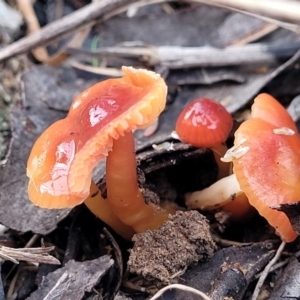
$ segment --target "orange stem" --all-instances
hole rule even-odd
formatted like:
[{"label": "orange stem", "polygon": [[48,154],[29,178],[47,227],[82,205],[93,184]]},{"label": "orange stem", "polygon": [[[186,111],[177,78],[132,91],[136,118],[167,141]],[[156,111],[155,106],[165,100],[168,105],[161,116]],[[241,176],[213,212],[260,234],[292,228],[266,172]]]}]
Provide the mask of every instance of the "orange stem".
[{"label": "orange stem", "polygon": [[132,227],[126,225],[119,220],[115,215],[109,205],[108,200],[103,198],[96,184],[92,181],[91,183],[90,194],[88,198],[84,202],[91,212],[112,228],[113,230],[125,239],[130,240],[134,233]]},{"label": "orange stem", "polygon": [[237,193],[232,195],[230,202],[228,202],[224,205],[222,206],[222,210],[227,212],[231,214],[231,216],[230,220],[236,223],[245,223],[251,220],[254,216],[256,212],[255,208],[250,205],[247,197],[244,192],[239,192]]},{"label": "orange stem", "polygon": [[218,167],[218,173],[217,180],[221,179],[230,175],[231,173],[231,167],[232,163],[224,162],[219,159],[224,156],[228,149],[226,145],[224,144],[220,144],[210,148],[212,151],[216,162]]},{"label": "orange stem", "polygon": [[134,138],[132,132],[128,132],[113,142],[113,147],[107,158],[106,167],[106,180],[108,200],[111,208],[117,217],[124,223],[132,227],[137,232],[142,232],[148,229],[158,229],[165,220],[166,220],[169,213],[174,213],[174,209],[172,207],[164,209],[153,204],[146,204],[142,194],[138,186],[136,167],[136,161],[134,143]]}]

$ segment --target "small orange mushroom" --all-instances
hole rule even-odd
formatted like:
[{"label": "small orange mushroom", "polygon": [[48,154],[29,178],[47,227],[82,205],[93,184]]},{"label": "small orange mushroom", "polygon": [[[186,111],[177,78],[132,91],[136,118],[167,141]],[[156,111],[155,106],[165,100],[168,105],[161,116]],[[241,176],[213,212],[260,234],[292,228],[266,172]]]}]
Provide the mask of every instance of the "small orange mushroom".
[{"label": "small orange mushroom", "polygon": [[[292,242],[297,236],[288,218],[284,213],[277,210],[281,204],[292,203],[297,203],[300,198],[300,189],[299,185],[300,175],[300,139],[294,123],[284,108],[273,98],[266,94],[261,94],[256,98],[252,107],[252,111],[251,118],[243,123],[241,125],[235,133],[234,147],[228,150],[224,157],[224,161],[233,161],[234,166],[233,170],[234,174],[228,177],[226,181],[227,194],[233,195],[239,191],[243,191],[247,197],[251,205],[275,228],[276,232],[284,242]],[[202,202],[194,198],[192,204],[188,198],[188,206],[195,206],[197,202]],[[226,178],[214,183],[214,189],[220,188],[220,182]],[[206,191],[210,190],[211,197],[213,197],[211,186]],[[271,114],[267,113],[271,110]]]},{"label": "small orange mushroom", "polygon": [[[295,124],[282,105],[268,94],[260,94],[256,98],[252,107],[251,118],[242,124],[235,133],[234,147],[228,150],[223,159],[224,161],[233,162],[233,174],[218,181],[209,187],[201,191],[192,193],[186,197],[186,205],[191,208],[200,208],[205,205],[223,206],[224,210],[228,210],[239,218],[245,213],[248,216],[246,202],[236,201],[243,191],[250,203],[274,228],[283,241],[290,242],[296,238],[296,234],[291,225],[290,221],[284,213],[277,210],[281,204],[298,202],[300,198],[300,141]],[[230,198],[234,200],[226,207]]]},{"label": "small orange mushroom", "polygon": [[291,116],[287,112],[286,110],[275,98],[268,94],[262,93],[257,96],[254,100],[254,104],[252,105],[251,112],[251,118],[256,118],[261,119],[279,128],[284,128],[284,127],[292,129],[297,134],[297,128]]},{"label": "small orange mushroom", "polygon": [[[231,164],[220,160],[225,154],[228,149],[224,143],[227,139],[233,125],[233,118],[227,111],[224,106],[219,103],[207,98],[199,98],[188,104],[178,117],[176,125],[176,131],[178,135],[183,142],[188,143],[196,147],[201,147],[210,148],[213,152],[218,168],[218,182],[210,187],[201,191],[186,194],[186,203],[189,208],[197,208],[205,210],[215,209],[222,206],[224,210],[231,213],[231,220],[235,221],[248,220],[244,217],[249,214],[250,205],[245,194],[241,191],[237,182],[235,184],[238,192],[232,195],[232,184],[227,186],[227,181],[230,180],[228,176],[230,173]],[[239,210],[235,209],[236,205],[232,205],[239,202]]]},{"label": "small orange mushroom", "polygon": [[278,101],[268,94],[260,94],[256,98],[252,107],[251,119],[243,123],[235,135],[235,144],[243,143],[243,147],[249,147],[248,153],[233,161],[235,170],[243,173],[239,180],[241,187],[249,198],[249,201],[258,211],[275,229],[278,234],[284,241],[289,242],[293,241],[296,237],[296,233],[292,227],[288,218],[284,213],[276,210],[281,204],[296,203],[300,200],[300,189],[299,185],[300,175],[300,140],[295,123],[285,109]]},{"label": "small orange mushroom", "polygon": [[[137,185],[132,130],[146,127],[154,121],[165,107],[167,88],[162,78],[153,72],[129,67],[123,67],[124,77],[104,81],[83,92],[73,100],[70,110],[66,118],[58,121],[49,127],[37,140],[28,159],[27,172],[29,179],[28,191],[30,200],[36,205],[46,208],[58,208],[73,207],[85,201],[94,214],[106,222],[118,232],[124,236],[124,229],[132,232],[132,226],[137,232],[146,228],[158,228],[167,217],[168,213],[172,212],[154,205],[147,205]],[[100,193],[91,193],[92,171],[99,161],[108,155],[113,157],[108,158],[109,163],[107,169],[108,200],[103,200]],[[93,183],[92,188],[95,192],[95,187]],[[119,163],[114,164],[117,158]]]},{"label": "small orange mushroom", "polygon": [[207,98],[200,98],[193,101],[186,106],[180,114],[176,123],[176,131],[179,137],[184,143],[188,143],[195,147],[199,147],[210,148],[213,152],[218,168],[218,179],[228,176],[230,167],[229,164],[223,162],[219,159],[226,153],[227,148],[224,144],[228,137],[233,125],[233,120],[231,116],[227,111],[224,106],[219,103]]},{"label": "small orange mushroom", "polygon": [[298,202],[300,195],[299,183],[300,177],[300,139],[296,134],[292,135],[278,134],[274,131],[277,127],[260,119],[253,118],[243,123],[235,134],[235,143],[249,149],[243,156],[233,158],[234,167],[234,171],[238,179],[241,188],[247,196],[251,205],[255,207],[259,214],[263,216],[276,231],[283,241],[290,242],[296,238],[296,234],[292,227],[288,218],[284,213],[273,209],[284,203],[293,203]]}]

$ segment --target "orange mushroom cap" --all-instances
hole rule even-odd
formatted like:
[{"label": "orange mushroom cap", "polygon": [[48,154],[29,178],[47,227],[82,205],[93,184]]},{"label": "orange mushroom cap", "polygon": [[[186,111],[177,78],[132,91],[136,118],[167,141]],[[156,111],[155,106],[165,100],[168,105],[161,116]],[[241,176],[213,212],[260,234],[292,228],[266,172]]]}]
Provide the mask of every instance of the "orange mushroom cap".
[{"label": "orange mushroom cap", "polygon": [[123,67],[124,77],[116,79],[111,79],[101,82],[86,90],[74,99],[67,117],[51,125],[37,140],[33,147],[27,163],[27,174],[29,178],[28,194],[31,201],[38,206],[46,208],[58,208],[73,207],[83,202],[89,195],[92,171],[101,159],[105,157],[112,146],[112,139],[116,139],[125,132],[140,128],[144,128],[153,122],[165,107],[167,88],[162,78],[156,73],[141,69],[135,69],[131,67]]},{"label": "orange mushroom cap", "polygon": [[287,127],[297,132],[297,128],[291,116],[287,112],[286,110],[275,98],[268,94],[262,93],[257,96],[254,100],[254,104],[252,105],[251,112],[251,118],[258,118],[263,120],[277,127],[278,128],[283,127]]},{"label": "orange mushroom cap", "polygon": [[[295,132],[293,133],[295,126],[291,126],[290,120],[287,113],[277,101],[269,97],[261,96],[256,98],[255,102],[252,108],[253,114],[253,118],[246,121],[239,127],[235,134],[235,147],[241,154],[233,159],[234,166],[233,170],[239,182],[241,188],[245,193],[251,205],[255,207],[262,216],[274,227],[276,231],[284,241],[289,242],[293,241],[297,237],[287,216],[282,212],[276,210],[281,204],[294,203],[298,202],[300,198],[300,188],[299,184],[300,176],[300,142],[299,135]],[[267,113],[267,108],[270,106],[272,114]],[[277,130],[281,128],[286,128],[282,132]],[[288,129],[292,129],[291,133]]]},{"label": "orange mushroom cap", "polygon": [[196,147],[212,147],[225,142],[233,125],[233,120],[231,116],[224,107],[219,103],[207,98],[200,98],[193,101],[186,106],[179,116],[176,123],[176,131],[178,135],[183,142],[188,143]]}]

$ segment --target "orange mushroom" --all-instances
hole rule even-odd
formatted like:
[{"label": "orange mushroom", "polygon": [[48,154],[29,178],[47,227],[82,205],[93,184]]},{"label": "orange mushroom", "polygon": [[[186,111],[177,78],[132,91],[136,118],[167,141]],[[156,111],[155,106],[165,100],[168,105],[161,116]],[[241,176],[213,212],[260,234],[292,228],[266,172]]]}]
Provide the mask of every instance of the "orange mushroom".
[{"label": "orange mushroom", "polygon": [[[228,176],[230,173],[231,164],[221,161],[221,159],[228,149],[224,143],[227,139],[233,124],[233,120],[231,116],[224,107],[219,103],[207,98],[200,98],[193,101],[182,111],[177,120],[176,127],[176,131],[178,135],[183,142],[188,143],[196,147],[203,147],[210,148],[213,152],[216,161],[218,166],[218,183],[213,185],[209,188],[191,193],[186,194],[186,203],[189,208],[198,208],[204,210],[208,210],[215,209],[221,206],[227,211],[231,213],[231,220],[236,221],[247,220],[246,215],[250,215],[249,212],[250,206],[244,193],[240,191],[238,183],[235,183],[238,192],[231,195],[232,187],[227,186]],[[236,205],[231,204],[239,202],[239,210],[235,209]]]},{"label": "orange mushroom", "polygon": [[185,143],[191,144],[192,146],[199,147],[210,148],[213,152],[218,168],[218,179],[228,176],[230,167],[230,165],[221,161],[220,158],[226,153],[227,148],[224,144],[228,137],[233,125],[233,120],[231,116],[224,107],[219,103],[207,98],[200,98],[193,101],[186,106],[180,114],[176,123],[176,131],[180,139]]},{"label": "orange mushroom", "polygon": [[251,118],[258,118],[263,120],[279,128],[289,128],[297,134],[297,128],[291,116],[287,112],[286,110],[275,98],[268,94],[262,93],[257,96],[254,100],[254,104],[251,109]]},{"label": "orange mushroom", "polygon": [[[136,177],[136,168],[132,130],[146,127],[154,121],[165,107],[167,88],[162,78],[153,72],[129,67],[123,67],[124,77],[117,79],[110,79],[99,83],[82,93],[73,100],[70,110],[66,118],[58,121],[49,127],[37,140],[28,159],[27,172],[29,179],[28,194],[31,201],[36,205],[46,208],[58,208],[73,207],[85,201],[94,214],[103,220],[119,233],[125,236],[124,232],[130,232],[127,236],[132,234],[132,226],[136,232],[147,229],[158,228],[167,217],[169,212],[174,212],[174,209],[166,210],[154,205],[147,205],[138,187]],[[91,193],[92,172],[99,161],[109,155],[107,171],[108,200],[104,200],[99,192]],[[93,192],[96,186],[92,184]]]},{"label": "orange mushroom", "polygon": [[241,188],[247,196],[251,205],[273,226],[280,237],[286,242],[291,242],[296,238],[296,234],[292,227],[288,218],[284,213],[273,209],[285,203],[294,203],[299,201],[300,193],[299,185],[300,175],[300,139],[296,134],[292,135],[279,134],[274,131],[277,127],[261,119],[253,118],[243,123],[235,134],[235,143],[240,145],[249,149],[245,154],[239,157],[234,157],[233,161],[234,165],[234,172],[238,179]]},{"label": "orange mushroom", "polygon": [[[284,108],[273,98],[266,94],[261,94],[256,98],[252,107],[252,111],[251,118],[243,123],[235,133],[234,147],[228,150],[224,157],[224,161],[233,161],[234,166],[233,170],[234,174],[227,178],[226,187],[232,195],[239,191],[243,191],[246,195],[250,203],[274,228],[283,241],[290,242],[294,240],[297,236],[291,225],[289,220],[285,214],[277,210],[281,204],[298,202],[300,198],[300,189],[299,185],[300,175],[300,139],[294,123]],[[219,186],[220,181],[214,184]],[[213,190],[210,191],[213,198]],[[193,199],[195,205],[195,199]]]},{"label": "orange mushroom", "polygon": [[[296,238],[296,234],[285,214],[271,208],[279,208],[281,204],[297,203],[300,198],[300,189],[299,185],[300,173],[300,140],[295,123],[285,109],[278,101],[268,94],[260,94],[256,98],[252,107],[251,119],[243,124],[241,129],[236,133],[235,138],[237,144],[244,140],[243,145],[250,147],[248,154],[238,159],[234,160],[234,169],[252,172],[256,174],[250,181],[246,176],[241,177],[240,182],[241,187],[248,197],[251,204],[257,209],[260,214],[268,220],[269,224],[273,226],[282,239],[287,242],[291,242]],[[254,136],[255,129],[258,133],[264,145],[263,148]],[[247,166],[252,152],[256,153],[257,159]],[[258,170],[268,169],[267,176]]]}]

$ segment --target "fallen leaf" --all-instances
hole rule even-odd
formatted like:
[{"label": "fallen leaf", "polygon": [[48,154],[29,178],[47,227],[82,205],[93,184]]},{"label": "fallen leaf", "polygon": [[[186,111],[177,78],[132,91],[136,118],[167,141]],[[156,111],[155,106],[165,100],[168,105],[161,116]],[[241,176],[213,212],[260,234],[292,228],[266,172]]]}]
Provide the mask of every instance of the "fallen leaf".
[{"label": "fallen leaf", "polygon": [[26,300],[41,300],[39,299],[48,300],[52,299],[61,300],[65,300],[69,299],[76,300],[81,300],[85,292],[91,292],[94,287],[99,283],[101,279],[113,264],[115,262],[108,256],[106,255],[94,260],[82,262],[77,262],[73,260],[69,261],[65,266],[47,275],[42,282],[37,291],[33,292]]}]

